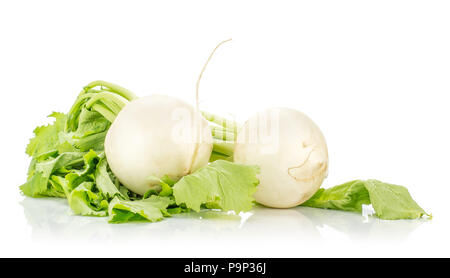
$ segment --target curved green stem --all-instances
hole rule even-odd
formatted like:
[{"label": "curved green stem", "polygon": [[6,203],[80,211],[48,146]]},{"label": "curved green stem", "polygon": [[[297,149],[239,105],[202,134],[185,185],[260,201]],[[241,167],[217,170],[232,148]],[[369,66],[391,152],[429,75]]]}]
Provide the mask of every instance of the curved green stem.
[{"label": "curved green stem", "polygon": [[90,98],[94,96],[97,93],[87,93],[85,94],[80,94],[75,102],[72,106],[68,114],[68,118],[66,122],[66,126],[65,127],[66,131],[72,131],[76,129],[77,128],[75,124],[77,120],[80,113],[80,109],[83,104]]},{"label": "curved green stem", "polygon": [[80,95],[76,100],[76,101],[72,106],[69,112],[69,114],[71,114],[75,112],[76,110],[80,108],[82,104],[86,102],[86,100],[90,98],[95,96],[97,94],[95,93],[85,93],[87,94]]},{"label": "curved green stem", "polygon": [[[122,108],[130,101],[138,97],[132,92],[118,85],[109,82],[98,80],[90,83],[83,88],[74,104],[69,111],[65,127],[66,131],[73,131],[77,129],[77,121],[83,105],[86,105],[87,109],[92,109],[96,106],[95,110],[105,116],[109,121],[113,121]],[[101,87],[100,91],[97,87]]]},{"label": "curved green stem", "polygon": [[105,87],[111,90],[111,91],[120,95],[126,99],[130,101],[137,98],[135,94],[128,90],[120,86],[113,83],[108,82],[100,80],[97,80],[92,82],[85,86],[82,92],[98,86]]},{"label": "curved green stem", "polygon": [[95,95],[86,102],[86,108],[90,109],[95,103],[100,102],[101,102],[109,108],[113,113],[117,115],[128,102],[128,100],[121,96],[107,91],[101,91]]},{"label": "curved green stem", "polygon": [[92,110],[93,110],[99,113],[103,116],[109,121],[112,123],[115,119],[116,115],[103,104],[97,103],[92,106]]},{"label": "curved green stem", "polygon": [[102,99],[97,102],[104,104],[109,110],[111,110],[114,114],[116,117],[122,109],[124,107],[115,102],[108,99]]}]

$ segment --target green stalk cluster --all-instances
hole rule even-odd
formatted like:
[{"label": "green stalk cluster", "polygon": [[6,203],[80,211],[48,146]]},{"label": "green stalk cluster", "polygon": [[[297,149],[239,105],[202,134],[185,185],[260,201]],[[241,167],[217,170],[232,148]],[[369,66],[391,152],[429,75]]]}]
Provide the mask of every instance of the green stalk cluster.
[{"label": "green stalk cluster", "polygon": [[83,88],[73,106],[68,114],[68,119],[66,123],[66,131],[73,131],[77,129],[78,122],[78,118],[81,112],[81,108],[84,106],[90,110],[95,111],[99,113],[112,123],[117,115],[124,106],[130,101],[137,98],[135,94],[128,90],[122,87],[112,83],[98,80],[99,81],[93,81]]},{"label": "green stalk cluster", "polygon": [[233,155],[237,133],[239,127],[237,122],[217,116],[213,114],[203,111],[202,114],[206,120],[207,120],[211,123],[212,133],[214,139],[213,150],[210,160],[212,162],[216,160],[222,160],[233,161]]},{"label": "green stalk cluster", "polygon": [[[127,104],[138,97],[135,94],[125,88],[109,82],[98,80],[90,83],[82,89],[71,109],[68,114],[68,118],[66,122],[65,131],[70,132],[77,130],[79,121],[79,117],[83,107],[99,113],[112,123],[118,114],[123,108]],[[212,135],[214,139],[213,150],[210,161],[221,160],[233,161],[233,154],[238,128],[238,124],[234,121],[206,112],[201,113],[210,123],[212,128]]]}]

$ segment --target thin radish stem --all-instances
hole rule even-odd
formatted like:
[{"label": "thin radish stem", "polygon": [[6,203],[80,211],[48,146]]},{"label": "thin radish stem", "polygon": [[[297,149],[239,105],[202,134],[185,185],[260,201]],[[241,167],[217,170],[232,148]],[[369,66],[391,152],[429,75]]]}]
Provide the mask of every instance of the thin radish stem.
[{"label": "thin radish stem", "polygon": [[137,98],[135,94],[128,90],[120,86],[113,83],[108,82],[100,80],[98,80],[90,83],[86,86],[84,87],[84,91],[86,91],[92,88],[99,86],[108,88],[111,91],[120,95],[126,99],[130,101]]},{"label": "thin radish stem", "polygon": [[202,69],[199,75],[196,85],[196,96],[195,117],[194,121],[201,124],[199,124],[197,129],[196,140],[197,138],[196,143],[194,149],[190,166],[189,172],[191,172],[193,166],[197,158],[198,151],[199,147],[202,142],[202,132],[201,116],[199,108],[199,89],[201,80],[204,73],[209,63],[217,49],[223,44],[231,40],[232,39],[228,39],[219,43],[213,50],[209,56]]},{"label": "thin radish stem", "polygon": [[206,68],[214,54],[219,47],[223,44],[232,40],[233,39],[229,39],[221,42],[215,47],[209,56],[200,73],[196,84],[196,104],[197,112],[199,109],[199,90],[200,82],[202,78],[204,71],[205,73]]}]

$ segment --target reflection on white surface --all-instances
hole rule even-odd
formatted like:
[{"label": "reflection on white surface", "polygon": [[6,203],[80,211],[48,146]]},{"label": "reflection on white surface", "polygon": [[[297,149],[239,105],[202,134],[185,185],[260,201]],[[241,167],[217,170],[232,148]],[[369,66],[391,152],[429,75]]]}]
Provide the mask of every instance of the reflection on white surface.
[{"label": "reflection on white surface", "polygon": [[239,216],[231,214],[209,211],[179,215],[169,218],[157,223],[108,224],[106,218],[85,217],[72,215],[65,199],[38,199],[26,198],[21,202],[27,220],[32,229],[32,239],[37,240],[79,240],[104,243],[117,242],[144,241],[148,242],[170,240],[209,240],[241,238],[246,239],[269,239],[274,242],[278,239],[292,239],[304,242],[342,238],[353,241],[362,240],[390,240],[401,241],[407,238],[424,220],[385,221],[371,217],[367,219],[360,214],[346,212],[300,207],[289,209],[273,209],[262,207],[257,207],[250,212]]}]

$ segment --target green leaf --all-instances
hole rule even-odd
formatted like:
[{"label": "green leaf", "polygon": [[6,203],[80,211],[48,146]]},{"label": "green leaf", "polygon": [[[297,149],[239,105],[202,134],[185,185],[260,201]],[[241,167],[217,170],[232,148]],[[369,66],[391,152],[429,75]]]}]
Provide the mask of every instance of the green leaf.
[{"label": "green leaf", "polygon": [[68,142],[70,141],[64,141],[64,142],[58,145],[57,148],[58,153],[74,152],[78,152],[79,150],[71,143]]},{"label": "green leaf", "polygon": [[95,111],[91,111],[83,107],[78,118],[77,129],[73,134],[74,145],[81,151],[95,150],[96,151],[103,151],[104,147],[104,140],[110,125],[109,121],[99,113]]},{"label": "green leaf", "polygon": [[19,187],[26,196],[35,197],[49,196],[52,197],[64,197],[64,192],[59,191],[59,189],[52,186],[52,185],[49,181],[50,176],[59,169],[62,168],[79,163],[82,163],[83,159],[83,153],[64,153],[55,158],[51,158],[47,160],[40,162],[32,162],[32,167],[29,173],[29,177],[26,183]]},{"label": "green leaf", "polygon": [[166,183],[161,183],[161,190],[158,195],[164,197],[168,197],[173,195],[173,189]]},{"label": "green leaf", "polygon": [[165,216],[169,216],[167,209],[168,206],[173,204],[173,200],[167,197],[162,197],[153,195],[149,197],[151,198],[135,201],[131,201],[123,200],[117,197],[114,198],[109,205],[109,223],[121,223],[137,221],[141,222],[146,221],[154,222],[162,220]]},{"label": "green leaf", "polygon": [[37,172],[24,184],[20,188],[24,195],[37,198],[40,197],[65,197],[64,191],[59,187],[49,182],[49,177],[44,176],[42,172]]},{"label": "green leaf", "polygon": [[371,202],[376,214],[379,218],[388,220],[403,219],[416,219],[421,217],[428,214],[413,200],[409,192],[405,187],[381,182],[377,180],[366,180],[365,186],[369,193]]},{"label": "green leaf", "polygon": [[259,167],[239,164],[222,160],[218,160],[183,178],[174,185],[173,192],[177,205],[185,204],[186,207],[198,212],[201,208],[201,205],[207,203],[225,211],[233,210],[237,213],[250,210],[252,208],[254,200],[252,196],[255,192],[259,181],[256,176],[259,171]]},{"label": "green leaf", "polygon": [[302,206],[306,206],[313,207],[330,209],[350,211],[361,212],[362,210],[362,204],[370,205],[370,199],[369,194],[365,187],[365,182],[360,180],[357,180],[349,182],[327,189],[320,188],[309,200],[302,204]]},{"label": "green leaf", "polygon": [[80,151],[89,151],[87,150],[103,151],[104,149],[104,143],[107,132],[105,132],[107,131],[99,133],[90,135],[82,138],[76,139],[74,139],[74,146]]},{"label": "green leaf", "polygon": [[91,150],[91,151],[87,153],[83,156],[84,164],[82,170],[77,170],[75,169],[70,171],[66,176],[66,180],[68,180],[68,187],[70,191],[75,188],[79,185],[84,182],[94,182],[95,180],[94,172],[95,172],[97,165],[101,158],[97,154],[97,153]]},{"label": "green leaf", "polygon": [[169,176],[165,175],[160,179],[164,184],[165,182],[168,186],[173,187],[176,183],[176,181],[171,179]]},{"label": "green leaf", "polygon": [[94,134],[106,131],[110,127],[110,122],[100,114],[94,111],[90,111],[86,108],[82,108],[79,118],[77,130],[73,134],[75,138],[82,138]]},{"label": "green leaf", "polygon": [[[110,171],[104,156],[104,139],[111,124],[109,119],[114,118],[129,101],[135,97],[132,93],[114,84],[102,81],[97,81],[91,83],[82,90],[68,114],[54,113],[48,117],[56,118],[52,124],[36,128],[34,132],[35,136],[28,145],[26,151],[32,158],[28,171],[27,182],[19,187],[26,196],[37,197],[47,196],[56,197],[67,197],[72,210],[78,214],[84,215],[107,216],[108,201],[117,196],[126,199],[132,198],[136,199],[142,196],[137,196],[126,189]],[[112,116],[106,119],[104,115]]]},{"label": "green leaf", "polygon": [[153,176],[149,176],[148,179],[158,181],[161,188],[160,190],[152,189],[151,189],[144,194],[144,199],[152,195],[156,195],[164,197],[168,197],[173,195],[173,191],[172,187],[176,183],[166,175],[160,179],[157,177]]},{"label": "green leaf", "polygon": [[30,156],[35,157],[50,151],[56,150],[57,146],[60,142],[59,141],[59,132],[64,131],[66,115],[62,113],[53,112],[49,117],[55,118],[54,123],[46,126],[37,127],[34,131],[35,137],[31,139],[26,149],[26,153]]},{"label": "green leaf", "polygon": [[70,194],[68,198],[69,205],[74,213],[79,215],[88,216],[97,216],[102,217],[107,216],[108,212],[108,201],[99,193],[94,193],[93,191],[94,183],[90,182],[84,182],[74,189]]},{"label": "green leaf", "polygon": [[69,181],[64,177],[62,176],[52,175],[49,180],[50,183],[55,187],[61,188],[64,193],[65,197],[69,196],[71,190],[70,190],[68,185]]},{"label": "green leaf", "polygon": [[191,210],[185,207],[178,206],[174,206],[172,207],[167,208],[167,212],[171,215],[183,213],[188,212]]},{"label": "green leaf", "polygon": [[310,207],[361,212],[363,204],[372,204],[375,211],[376,216],[382,219],[390,220],[405,219],[416,219],[428,214],[414,201],[406,188],[402,186],[385,183],[377,180],[356,180],[327,189],[319,189],[314,196],[301,205]]},{"label": "green leaf", "polygon": [[95,173],[95,181],[96,185],[100,192],[102,192],[109,199],[111,199],[116,196],[119,196],[127,200],[128,196],[119,191],[118,187],[115,185],[111,178],[109,173],[108,172],[108,166],[107,161],[106,159],[102,159],[98,164]]}]

